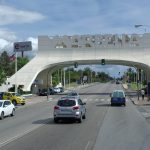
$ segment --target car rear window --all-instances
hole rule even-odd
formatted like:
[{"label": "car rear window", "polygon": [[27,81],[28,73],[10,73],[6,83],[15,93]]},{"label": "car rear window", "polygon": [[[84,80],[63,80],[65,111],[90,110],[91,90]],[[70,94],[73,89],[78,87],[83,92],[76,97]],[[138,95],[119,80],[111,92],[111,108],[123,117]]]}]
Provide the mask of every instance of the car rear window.
[{"label": "car rear window", "polygon": [[76,102],[73,100],[59,100],[57,105],[60,106],[66,107],[75,106]]},{"label": "car rear window", "polygon": [[123,98],[124,96],[123,92],[114,92],[113,95],[113,97],[119,97]]}]

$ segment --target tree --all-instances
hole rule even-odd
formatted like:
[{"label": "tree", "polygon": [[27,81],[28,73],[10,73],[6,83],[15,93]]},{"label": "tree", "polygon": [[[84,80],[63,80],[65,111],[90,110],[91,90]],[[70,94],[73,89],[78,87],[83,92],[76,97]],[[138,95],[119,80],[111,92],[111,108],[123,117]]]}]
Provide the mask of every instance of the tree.
[{"label": "tree", "polygon": [[1,54],[0,59],[0,66],[4,72],[5,72],[7,76],[10,76],[10,72],[9,72],[11,68],[10,64],[10,60],[8,55],[6,51],[5,51]]},{"label": "tree", "polygon": [[105,82],[109,80],[111,77],[107,74],[104,72],[98,72],[97,75],[101,82]]},{"label": "tree", "polygon": [[[6,80],[6,76],[12,76],[15,72],[15,62],[10,59],[11,55],[10,57],[6,51],[5,51],[1,53],[0,58],[0,84],[1,84]],[[29,61],[27,57],[23,58],[19,57],[17,59],[17,67],[18,65],[17,69],[18,68],[17,70],[21,69],[24,65],[28,63]]]},{"label": "tree", "polygon": [[6,75],[3,69],[0,67],[0,86],[3,82],[4,83],[6,76]]},{"label": "tree", "polygon": [[[17,57],[17,70],[19,70],[25,65],[29,62],[29,59],[26,57],[21,58],[23,57]],[[12,76],[15,72],[15,62],[14,61],[10,63],[11,69],[10,68],[10,73]]]}]

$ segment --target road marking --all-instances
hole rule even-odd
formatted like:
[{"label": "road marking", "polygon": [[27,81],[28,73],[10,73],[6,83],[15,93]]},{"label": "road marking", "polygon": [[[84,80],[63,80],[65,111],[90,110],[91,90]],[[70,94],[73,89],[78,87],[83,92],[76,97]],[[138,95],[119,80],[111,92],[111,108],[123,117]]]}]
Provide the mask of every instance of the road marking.
[{"label": "road marking", "polygon": [[142,115],[146,118],[150,117],[150,113],[144,112],[142,112]]},{"label": "road marking", "polygon": [[107,99],[107,102],[110,102],[110,99]]},{"label": "road marking", "polygon": [[[38,125],[34,127],[31,128],[31,129],[24,131],[24,132],[17,135],[9,139],[4,141],[5,142],[0,142],[0,148],[11,142],[12,142],[24,136],[25,135],[26,135],[31,132],[45,125],[43,123],[42,125]],[[43,122],[45,123],[49,122],[47,121]]]},{"label": "road marking", "polygon": [[84,150],[88,150],[88,146],[89,147],[90,142],[89,140]]},{"label": "road marking", "polygon": [[101,102],[105,101],[105,99],[100,99]]}]

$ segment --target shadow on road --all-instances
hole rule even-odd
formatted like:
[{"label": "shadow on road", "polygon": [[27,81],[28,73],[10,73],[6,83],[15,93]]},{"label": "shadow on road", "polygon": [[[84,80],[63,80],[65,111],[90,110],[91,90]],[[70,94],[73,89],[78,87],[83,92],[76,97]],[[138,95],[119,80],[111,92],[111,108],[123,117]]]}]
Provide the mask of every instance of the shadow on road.
[{"label": "shadow on road", "polygon": [[[56,123],[55,124],[53,118],[48,118],[46,119],[37,120],[31,123],[34,124],[45,124],[46,125],[51,124],[52,125],[56,125]],[[57,124],[71,124],[76,123],[76,121],[72,119],[63,119],[65,120],[60,120]]]},{"label": "shadow on road", "polygon": [[98,104],[95,106],[100,107],[110,107],[112,105],[108,104]]},{"label": "shadow on road", "polygon": [[37,120],[31,123],[34,124],[52,124],[53,123],[54,125],[53,118],[47,118],[45,119]]}]

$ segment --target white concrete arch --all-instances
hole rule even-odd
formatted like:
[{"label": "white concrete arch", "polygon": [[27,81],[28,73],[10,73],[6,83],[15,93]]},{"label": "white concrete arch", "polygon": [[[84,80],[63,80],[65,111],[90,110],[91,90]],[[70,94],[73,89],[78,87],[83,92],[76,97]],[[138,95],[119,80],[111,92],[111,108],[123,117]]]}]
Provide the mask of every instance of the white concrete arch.
[{"label": "white concrete arch", "polygon": [[146,73],[150,80],[150,68],[149,70],[150,64],[150,34],[149,33],[142,35],[123,35],[119,36],[115,35],[94,35],[72,36],[55,37],[41,36],[38,37],[38,52],[36,57],[34,58],[14,75],[7,80],[12,85],[17,83],[17,85],[24,85],[24,91],[30,91],[31,86],[35,79],[40,76],[43,72],[48,72],[49,68],[54,68],[67,66],[72,65],[76,62],[80,64],[99,64],[101,59],[105,59],[107,64],[114,64],[130,66],[134,66],[138,68],[142,68]]}]

